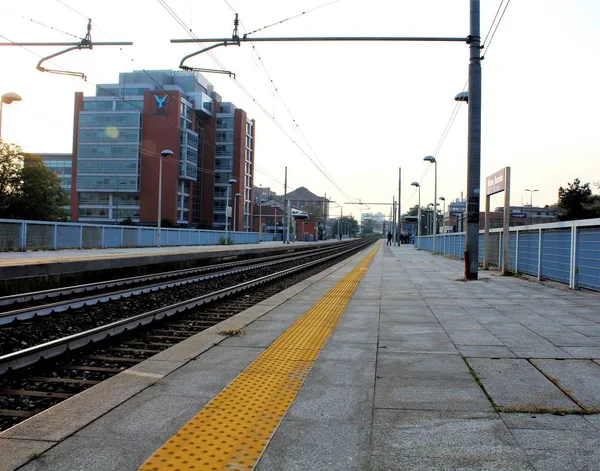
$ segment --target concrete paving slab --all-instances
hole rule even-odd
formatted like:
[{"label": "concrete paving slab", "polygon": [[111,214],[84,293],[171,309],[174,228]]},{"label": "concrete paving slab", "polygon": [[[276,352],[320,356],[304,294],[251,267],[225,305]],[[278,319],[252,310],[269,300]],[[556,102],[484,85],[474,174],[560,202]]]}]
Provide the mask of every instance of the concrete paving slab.
[{"label": "concrete paving slab", "polygon": [[536,470],[551,471],[590,471],[598,469],[598,464],[600,461],[600,454],[597,450],[582,452],[578,450],[525,450],[526,455]]},{"label": "concrete paving slab", "polygon": [[376,360],[377,349],[371,344],[351,344],[327,342],[319,354],[318,360],[345,360],[358,361],[375,362]]},{"label": "concrete paving slab", "polygon": [[557,409],[576,412],[582,409],[576,404],[526,360],[520,359],[497,359],[467,358],[468,362],[474,370],[488,393],[496,404],[505,409],[516,411],[535,411],[543,409]]},{"label": "concrete paving slab", "polygon": [[495,345],[488,346],[486,345],[463,345],[457,344],[456,346],[462,356],[468,357],[495,358],[516,358],[516,356],[508,347]]},{"label": "concrete paving slab", "polygon": [[588,360],[547,360],[539,359],[530,361],[559,387],[578,403],[582,407],[587,411],[596,411],[600,412],[600,390],[598,387],[600,384],[600,365]]},{"label": "concrete paving slab", "polygon": [[375,362],[334,361],[326,360],[318,360],[312,368],[304,384],[324,384],[374,387],[375,377]]},{"label": "concrete paving slab", "polygon": [[368,428],[357,424],[338,423],[318,424],[295,421],[284,419],[260,460],[256,469],[258,471],[303,471],[313,469],[348,471],[353,470],[362,471],[368,469],[370,432]]},{"label": "concrete paving slab", "polygon": [[589,359],[600,358],[600,347],[570,347],[566,346],[561,348],[573,358],[578,358]]},{"label": "concrete paving slab", "polygon": [[[371,469],[411,469],[422,460],[424,465],[418,469],[530,469],[525,455],[497,415],[492,413],[417,411],[376,410],[373,423]],[[495,463],[504,463],[504,468],[488,467]],[[440,466],[443,462],[447,463],[445,468]],[[470,468],[470,463],[474,463],[474,468]]]},{"label": "concrete paving slab", "polygon": [[570,414],[561,415],[553,414],[523,413],[500,413],[500,416],[509,429],[557,430],[585,430],[594,433],[598,432],[594,426],[590,422],[585,419],[589,416]]},{"label": "concrete paving slab", "polygon": [[552,430],[544,429],[540,430],[522,429],[512,429],[511,432],[521,447],[526,450],[547,450],[571,452],[578,451],[579,453],[596,452],[600,449],[600,434],[596,433],[591,433],[587,430]]},{"label": "concrete paving slab", "polygon": [[376,328],[364,329],[353,329],[341,328],[337,327],[334,331],[328,341],[334,343],[361,344],[371,344],[376,345],[378,342],[378,332]]},{"label": "concrete paving slab", "polygon": [[596,429],[600,429],[600,414],[593,414],[589,415],[585,415],[584,418],[587,422],[594,426]]},{"label": "concrete paving slab", "polygon": [[37,455],[45,452],[52,447],[56,445],[56,442],[48,441],[42,441],[15,439],[10,439],[0,438],[0,471],[13,471],[26,463],[33,458],[37,458]]},{"label": "concrete paving slab", "polygon": [[18,471],[46,471],[50,470],[79,471],[134,471],[148,458],[150,457],[157,447],[151,442],[136,440],[132,441],[121,438],[117,440],[110,436],[89,438],[75,436],[70,438],[68,442],[62,442],[54,448],[43,454],[39,460],[31,461]]},{"label": "concrete paving slab", "polygon": [[306,381],[286,415],[286,419],[294,421],[305,421],[315,423],[342,422],[367,425],[371,421],[373,400],[373,386],[328,385],[316,384]]},{"label": "concrete paving slab", "polygon": [[470,455],[462,456],[446,456],[442,458],[430,458],[426,456],[405,454],[398,453],[391,457],[380,454],[372,454],[369,467],[369,471],[395,471],[399,470],[422,471],[508,471],[533,471],[535,468],[528,462],[526,457],[513,459],[477,459]]},{"label": "concrete paving slab", "polygon": [[461,357],[457,355],[434,355],[424,354],[416,355],[380,350],[378,355],[377,366],[377,378],[399,378],[408,380],[415,379],[424,379],[455,380],[460,379],[473,381],[471,374]]},{"label": "concrete paving slab", "polygon": [[413,334],[395,335],[395,340],[383,339],[380,336],[380,348],[398,352],[411,353],[451,354],[459,354],[457,349],[446,333],[438,333],[436,334]]},{"label": "concrete paving slab", "polygon": [[518,358],[526,359],[533,358],[542,358],[565,359],[573,358],[573,356],[562,348],[552,346],[550,347],[543,346],[539,347],[534,346],[528,347],[521,347],[508,345]]},{"label": "concrete paving slab", "polygon": [[381,409],[396,409],[442,411],[493,411],[492,407],[485,395],[473,379],[452,380],[442,379],[421,379],[413,378],[409,380],[397,378],[378,378],[375,387],[375,407]]}]

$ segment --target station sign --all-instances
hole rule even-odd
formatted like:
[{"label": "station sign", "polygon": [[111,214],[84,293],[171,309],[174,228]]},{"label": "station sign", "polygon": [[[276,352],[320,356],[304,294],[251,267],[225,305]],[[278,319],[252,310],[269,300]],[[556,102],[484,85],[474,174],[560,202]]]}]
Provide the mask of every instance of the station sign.
[{"label": "station sign", "polygon": [[491,175],[486,178],[486,195],[488,196],[504,191],[505,189],[504,175],[505,171],[503,168],[502,170],[498,171]]}]

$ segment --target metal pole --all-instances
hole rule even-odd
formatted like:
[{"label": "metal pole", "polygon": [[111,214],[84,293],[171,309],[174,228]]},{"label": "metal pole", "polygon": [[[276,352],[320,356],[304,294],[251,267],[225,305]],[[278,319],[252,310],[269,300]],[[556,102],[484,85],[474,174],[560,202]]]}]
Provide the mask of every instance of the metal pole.
[{"label": "metal pole", "polygon": [[162,194],[162,177],[163,157],[164,156],[160,155],[159,159],[159,177],[158,200],[158,205],[157,220],[158,218],[157,226],[158,230],[157,237],[157,247],[161,247],[161,218],[162,210],[161,212]]},{"label": "metal pole", "polygon": [[231,184],[228,183],[226,194],[226,208],[225,229],[225,244],[228,244],[228,230],[229,218],[228,213],[229,203],[229,199]]},{"label": "metal pole", "polygon": [[418,194],[418,219],[417,244],[417,248],[420,249],[421,247],[420,241],[421,229],[421,203],[420,190],[420,186],[417,188],[419,189]]},{"label": "metal pole", "polygon": [[396,246],[396,204],[395,197],[393,194],[393,206],[392,217],[393,221],[392,238],[393,236],[392,246]]},{"label": "metal pole", "polygon": [[437,228],[437,158],[434,162],[434,195],[433,218],[433,254],[437,253],[436,252]]},{"label": "metal pole", "polygon": [[480,0],[470,0],[470,35],[468,40],[470,52],[469,75],[469,93],[468,108],[469,112],[468,125],[468,154],[467,177],[467,223],[465,255],[465,280],[476,280],[478,276],[479,221],[480,181],[481,139],[481,83],[482,77],[480,51]]},{"label": "metal pole", "polygon": [[284,225],[283,229],[284,231],[282,235],[283,243],[289,243],[288,232],[289,226],[287,216],[287,208],[288,204],[287,199],[287,165],[285,168],[284,191],[284,213],[282,217],[282,222]]},{"label": "metal pole", "polygon": [[398,182],[399,182],[398,203],[398,214],[399,226],[400,234],[404,233],[403,232],[403,226],[401,216],[401,167],[399,167],[399,177]]},{"label": "metal pole", "polygon": [[503,215],[503,238],[502,269],[501,273],[504,275],[508,272],[509,250],[509,235],[510,213],[510,167],[505,167],[505,174],[504,178],[505,186],[504,214]]},{"label": "metal pole", "polygon": [[485,207],[485,214],[484,225],[485,223],[484,232],[484,252],[483,269],[488,271],[489,265],[489,231],[490,209],[490,200],[491,196],[486,194]]},{"label": "metal pole", "polygon": [[259,199],[259,243],[262,239],[262,199]]}]

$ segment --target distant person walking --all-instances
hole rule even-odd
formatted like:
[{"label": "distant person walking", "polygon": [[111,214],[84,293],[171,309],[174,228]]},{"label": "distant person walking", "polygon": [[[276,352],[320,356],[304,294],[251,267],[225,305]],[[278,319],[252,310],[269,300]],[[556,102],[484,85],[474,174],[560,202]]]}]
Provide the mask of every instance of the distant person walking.
[{"label": "distant person walking", "polygon": [[390,245],[391,247],[392,239],[393,237],[391,232],[389,231],[388,230],[387,241],[387,245]]}]

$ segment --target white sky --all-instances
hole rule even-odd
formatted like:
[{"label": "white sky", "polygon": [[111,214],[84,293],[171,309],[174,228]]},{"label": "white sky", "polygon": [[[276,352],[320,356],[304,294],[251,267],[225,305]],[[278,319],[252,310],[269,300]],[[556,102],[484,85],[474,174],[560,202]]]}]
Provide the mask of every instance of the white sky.
[{"label": "white sky", "polygon": [[[225,75],[207,74],[220,96],[245,110],[257,121],[255,182],[283,194],[284,169],[287,165],[289,188],[303,187],[343,203],[356,199],[365,202],[389,202],[398,194],[398,167],[402,167],[402,210],[418,203],[413,181],[421,181],[421,205],[433,202],[434,167],[421,159],[435,152],[455,107],[454,96],[464,88],[468,73],[468,45],[459,43],[256,43],[257,54],[249,43],[215,50],[214,54],[227,69],[236,73],[238,85]],[[512,170],[511,205],[529,204],[530,194],[523,189],[539,189],[533,196],[534,206],[556,203],[558,188],[579,177],[584,182],[600,181],[600,2],[595,0],[512,0],[483,61],[482,179],[509,165]],[[95,93],[95,84],[118,82],[118,72],[145,69],[177,69],[182,57],[200,48],[192,44],[171,45],[168,40],[189,37],[157,0],[21,0],[2,7],[0,34],[15,42],[48,41],[74,41],[78,40],[29,21],[34,20],[80,37],[84,36],[87,20],[64,4],[93,19],[93,41],[134,41],[131,47],[102,47],[65,54],[52,61],[57,68],[85,72],[88,80],[36,71],[39,56],[55,53],[62,47],[0,48],[0,94],[17,91],[24,101],[3,106],[2,138],[22,145],[28,152],[72,152],[73,92]],[[441,36],[466,37],[469,33],[469,0],[341,0],[251,36]],[[234,8],[243,23],[242,34],[326,4],[329,0],[226,0],[197,1],[164,0],[199,38],[231,37]],[[450,201],[466,193],[467,106],[463,104],[438,152],[438,195]],[[502,0],[482,0],[481,33],[485,37]],[[198,67],[217,68],[209,55],[199,55],[186,63]],[[302,153],[321,163],[343,193]],[[360,207],[344,203],[344,214],[351,213],[359,220]],[[492,206],[502,206],[501,194],[492,197]],[[389,213],[389,206],[372,206],[371,210]]]}]

